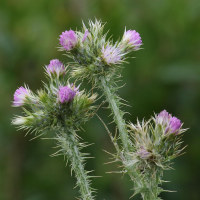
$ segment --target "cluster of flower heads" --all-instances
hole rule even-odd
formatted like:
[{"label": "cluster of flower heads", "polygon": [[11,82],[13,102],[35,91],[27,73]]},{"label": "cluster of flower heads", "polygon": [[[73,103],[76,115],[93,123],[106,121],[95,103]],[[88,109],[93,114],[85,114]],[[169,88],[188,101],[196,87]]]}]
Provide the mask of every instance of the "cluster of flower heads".
[{"label": "cluster of flower heads", "polygon": [[[108,65],[115,64],[119,64],[123,61],[124,57],[124,55],[130,52],[130,51],[134,51],[139,50],[140,46],[142,45],[142,41],[139,33],[134,30],[131,30],[125,31],[121,41],[113,45],[111,45],[109,41],[105,42],[105,36],[99,35],[98,33],[99,31],[102,35],[101,31],[102,31],[101,23],[98,21],[96,21],[95,24],[90,22],[90,26],[91,26],[89,30],[85,28],[84,24],[85,31],[84,35],[83,33],[71,30],[63,32],[60,36],[59,41],[61,48],[59,49],[68,51],[69,52],[74,49],[75,50],[80,49],[80,48],[85,46],[81,44],[86,40],[86,38],[90,36],[89,40],[88,40],[91,45],[92,45],[99,42],[98,48],[100,48],[99,55],[95,54],[98,52],[94,52],[95,56],[100,57],[102,61],[106,63]],[[88,53],[88,48],[86,48],[84,53]],[[95,38],[95,33],[96,35],[97,38]],[[95,41],[96,39],[100,41]],[[88,54],[91,56],[91,53]]]},{"label": "cluster of flower heads", "polygon": [[[39,131],[46,129],[50,129],[64,123],[66,126],[78,128],[81,124],[89,120],[93,115],[92,111],[93,111],[95,107],[90,105],[95,101],[96,94],[91,95],[87,94],[83,91],[79,91],[80,84],[77,88],[74,84],[70,84],[66,76],[66,69],[62,62],[57,59],[53,59],[55,60],[51,60],[49,65],[45,66],[45,70],[49,80],[49,84],[44,84],[45,89],[39,89],[35,95],[28,87],[21,87],[15,91],[14,96],[13,106],[18,107],[22,106],[26,106],[27,108],[24,108],[25,116],[18,116],[11,122],[16,125],[21,125],[22,128],[29,129],[35,129]],[[28,108],[28,112],[26,109]]]},{"label": "cluster of flower heads", "polygon": [[[180,152],[178,149],[180,142],[179,144],[180,141],[178,136],[186,130],[187,129],[181,129],[182,125],[181,121],[178,118],[174,117],[165,110],[163,110],[157,115],[153,118],[145,123],[144,120],[141,124],[139,121],[136,125],[131,124],[130,127],[132,135],[134,139],[134,144],[136,151],[135,156],[140,158],[142,160],[147,160],[155,162],[156,164],[161,163],[163,163],[158,159],[163,159],[167,158],[167,157],[171,159],[177,156]],[[152,119],[154,124],[153,126],[152,121]]]},{"label": "cluster of flower heads", "polygon": [[[37,103],[37,97],[33,95],[29,88],[20,86],[20,88],[15,91],[14,96],[13,106],[17,107],[22,106],[27,103]],[[72,101],[77,93],[79,92],[78,89],[79,87],[76,88],[73,84],[69,84],[65,86],[60,85],[57,91],[57,96],[58,102],[62,103],[67,103]],[[52,59],[54,60],[51,60],[49,65],[46,66],[46,71],[50,78],[51,77],[52,78],[53,77],[58,78],[65,74],[66,71],[64,66],[62,62],[57,59]]]}]

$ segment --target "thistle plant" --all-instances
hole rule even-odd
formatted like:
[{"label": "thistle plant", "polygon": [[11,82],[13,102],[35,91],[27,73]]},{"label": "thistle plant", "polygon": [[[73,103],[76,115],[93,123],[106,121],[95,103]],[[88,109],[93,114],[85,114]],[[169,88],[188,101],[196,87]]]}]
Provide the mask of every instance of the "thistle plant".
[{"label": "thistle plant", "polygon": [[[160,186],[162,182],[163,171],[170,169],[171,160],[179,156],[182,150],[180,147],[182,142],[181,139],[182,133],[187,129],[182,129],[182,125],[181,121],[164,110],[147,121],[137,122],[137,124],[127,123],[124,118],[125,113],[122,109],[122,99],[117,94],[118,87],[117,82],[121,76],[122,65],[126,60],[129,53],[139,50],[142,44],[140,34],[134,30],[125,30],[121,40],[114,42],[110,39],[106,39],[107,34],[103,33],[104,24],[97,20],[95,22],[89,21],[88,29],[83,22],[83,31],[76,31],[70,30],[62,32],[59,39],[60,46],[58,50],[66,52],[66,55],[74,61],[69,64],[71,70],[70,75],[78,80],[87,79],[92,85],[92,89],[95,87],[101,91],[105,99],[103,101],[107,101],[113,115],[113,119],[116,124],[118,134],[112,135],[106,126],[107,131],[117,152],[113,154],[114,162],[121,162],[122,166],[121,173],[128,174],[132,180],[134,193],[133,195],[140,193],[144,200],[160,200],[158,196],[163,190]],[[22,128],[39,133],[44,134],[49,130],[54,130],[56,133],[54,137],[60,149],[55,155],[62,154],[71,162],[71,166],[77,178],[77,184],[80,188],[81,198],[85,200],[95,199],[92,195],[93,189],[91,188],[88,174],[84,168],[84,163],[85,155],[79,151],[86,145],[79,142],[76,132],[84,122],[88,121],[94,114],[95,107],[91,105],[95,100],[96,94],[91,96],[83,91],[79,91],[79,86],[77,87],[66,79],[66,68],[58,59],[50,61],[49,65],[44,68],[50,84],[44,84],[44,89],[39,90],[35,95],[27,86],[18,88],[14,95],[14,99],[13,106],[24,106],[29,108],[23,108],[25,116],[18,116],[13,120],[13,124],[18,125]]]},{"label": "thistle plant", "polygon": [[87,28],[83,22],[83,31],[75,31],[71,30],[63,32],[60,36],[60,45],[59,49],[66,52],[66,55],[75,61],[70,65],[71,69],[71,75],[79,80],[86,79],[92,84],[92,87],[96,87],[101,90],[110,108],[120,136],[113,136],[107,129],[113,143],[117,151],[114,157],[115,161],[122,161],[124,169],[120,172],[128,174],[133,182],[134,195],[138,193],[141,193],[143,199],[147,200],[159,199],[158,195],[163,190],[157,186],[162,183],[162,176],[163,170],[168,169],[172,159],[178,156],[181,151],[179,148],[181,143],[179,135],[185,130],[181,129],[182,123],[176,118],[171,116],[165,111],[161,112],[159,115],[147,122],[138,123],[137,125],[127,125],[123,117],[125,113],[121,108],[123,104],[121,98],[116,93],[118,89],[117,80],[121,77],[120,73],[122,68],[122,64],[126,62],[127,56],[131,52],[139,50],[142,43],[139,33],[134,30],[125,31],[121,40],[116,41],[115,43],[110,39],[106,39],[107,34],[103,34],[104,25],[100,21],[96,20],[95,22],[89,21],[89,27]]},{"label": "thistle plant", "polygon": [[66,76],[66,72],[67,68],[58,59],[50,60],[50,64],[45,67],[45,71],[48,79],[48,84],[44,83],[44,89],[39,89],[35,95],[27,86],[17,89],[14,96],[13,106],[18,107],[22,106],[24,112],[24,116],[16,116],[12,122],[15,125],[19,125],[20,129],[28,130],[28,132],[35,132],[39,136],[46,134],[50,130],[54,130],[55,134],[53,138],[56,142],[57,146],[60,149],[52,155],[64,155],[71,164],[71,168],[74,172],[77,179],[77,184],[80,189],[81,198],[84,200],[90,200],[94,199],[93,194],[93,190],[91,187],[88,173],[84,168],[85,159],[87,158],[87,154],[81,153],[81,149],[88,144],[79,142],[79,137],[76,133],[76,130],[79,130],[81,125],[90,119],[94,114],[95,107],[91,105],[95,102],[96,94],[90,95],[83,91],[79,91],[79,86],[77,87],[72,83],[70,84]]}]

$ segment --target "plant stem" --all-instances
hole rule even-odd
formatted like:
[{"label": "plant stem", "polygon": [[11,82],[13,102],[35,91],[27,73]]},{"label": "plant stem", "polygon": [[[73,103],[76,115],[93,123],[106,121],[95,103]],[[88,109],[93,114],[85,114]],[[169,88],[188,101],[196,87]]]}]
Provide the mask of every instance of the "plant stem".
[{"label": "plant stem", "polygon": [[158,187],[158,185],[160,182],[160,176],[161,172],[160,170],[156,171],[156,172],[151,169],[148,174],[145,179],[146,179],[146,183],[144,180],[143,183],[143,188],[145,188],[145,189],[141,194],[143,198],[143,200],[160,200],[160,198],[158,196],[162,190],[162,189]]},{"label": "plant stem", "polygon": [[125,122],[122,116],[122,113],[119,108],[119,105],[117,105],[115,96],[116,96],[114,92],[112,92],[110,87],[106,80],[105,77],[101,77],[101,82],[102,89],[106,97],[110,107],[114,115],[114,118],[116,123],[119,130],[119,132],[123,146],[124,150],[127,152],[129,152],[129,144],[128,133],[125,126]]},{"label": "plant stem", "polygon": [[74,172],[77,179],[77,185],[79,186],[82,199],[85,200],[92,200],[94,199],[92,195],[92,189],[90,186],[90,182],[87,172],[84,168],[84,158],[81,153],[80,150],[81,147],[80,146],[77,140],[74,135],[75,133],[75,131],[71,129],[64,129],[66,130],[64,131],[68,133],[63,133],[62,134],[57,137],[59,137],[58,139],[60,143],[60,145],[64,154],[71,163],[71,167]]}]

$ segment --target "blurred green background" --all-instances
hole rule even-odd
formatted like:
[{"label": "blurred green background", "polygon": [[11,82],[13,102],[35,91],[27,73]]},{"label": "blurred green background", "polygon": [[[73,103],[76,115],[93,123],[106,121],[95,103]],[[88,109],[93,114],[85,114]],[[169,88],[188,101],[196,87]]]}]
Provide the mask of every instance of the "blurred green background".
[{"label": "blurred green background", "polygon": [[[184,128],[190,127],[183,137],[186,147],[186,154],[176,159],[173,166],[176,170],[164,172],[164,180],[172,181],[163,185],[165,189],[178,191],[174,193],[162,193],[161,197],[166,200],[172,199],[181,200],[200,200],[200,194],[200,80],[200,0],[194,0],[88,0],[0,0],[0,7],[0,147],[0,200],[71,200],[79,196],[77,188],[73,189],[75,185],[75,178],[71,175],[69,166],[65,167],[65,162],[62,156],[51,158],[49,155],[55,152],[54,141],[37,139],[29,142],[33,135],[24,136],[25,131],[16,131],[15,127],[11,125],[11,119],[15,113],[21,115],[21,109],[11,107],[14,91],[25,83],[34,91],[42,86],[41,80],[45,80],[43,66],[48,64],[51,59],[57,58],[66,63],[70,61],[62,53],[57,51],[59,35],[65,30],[74,29],[81,29],[81,19],[87,24],[88,20],[96,18],[106,22],[105,31],[110,29],[109,36],[113,35],[114,41],[123,36],[124,28],[136,30],[140,33],[143,43],[143,49],[132,54],[137,59],[129,59],[130,63],[125,65],[122,72],[123,80],[120,84],[125,86],[119,90],[119,95],[128,101],[131,106],[122,108],[132,115],[126,114],[125,118],[135,123],[137,116],[140,120],[149,118],[153,113],[157,113],[164,109],[181,119],[184,124]],[[132,194],[132,184],[127,175],[105,173],[109,171],[119,170],[116,164],[103,164],[109,161],[110,156],[101,149],[114,153],[114,148],[102,124],[96,116],[84,126],[85,132],[78,132],[85,141],[95,144],[84,149],[83,152],[90,152],[95,159],[89,159],[85,167],[89,170],[95,170],[92,175],[104,177],[93,179],[92,186],[98,190],[96,200],[127,200]],[[98,113],[107,125],[112,120],[109,110],[101,108]],[[109,128],[113,133],[116,125],[110,124]],[[90,89],[89,85],[83,84],[80,89],[86,88]],[[139,195],[132,199],[141,199]]]}]

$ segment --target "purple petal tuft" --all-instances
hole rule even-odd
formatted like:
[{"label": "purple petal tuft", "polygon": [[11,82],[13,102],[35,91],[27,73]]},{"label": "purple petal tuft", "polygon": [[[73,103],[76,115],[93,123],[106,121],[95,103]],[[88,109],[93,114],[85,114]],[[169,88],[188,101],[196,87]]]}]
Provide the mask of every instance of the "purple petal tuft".
[{"label": "purple petal tuft", "polygon": [[59,89],[58,95],[59,99],[60,102],[63,103],[71,102],[75,96],[76,94],[76,92],[72,90],[72,89],[67,86],[61,86]]},{"label": "purple petal tuft", "polygon": [[17,106],[21,106],[23,105],[26,98],[26,97],[30,95],[30,91],[27,89],[21,86],[20,88],[15,91],[14,96],[14,100],[13,105],[19,107]]},{"label": "purple petal tuft", "polygon": [[69,50],[73,49],[76,44],[77,44],[78,40],[76,33],[72,30],[70,30],[68,31],[62,32],[62,35],[60,35],[60,39],[59,39],[61,46],[63,46],[66,50],[70,51]]}]

